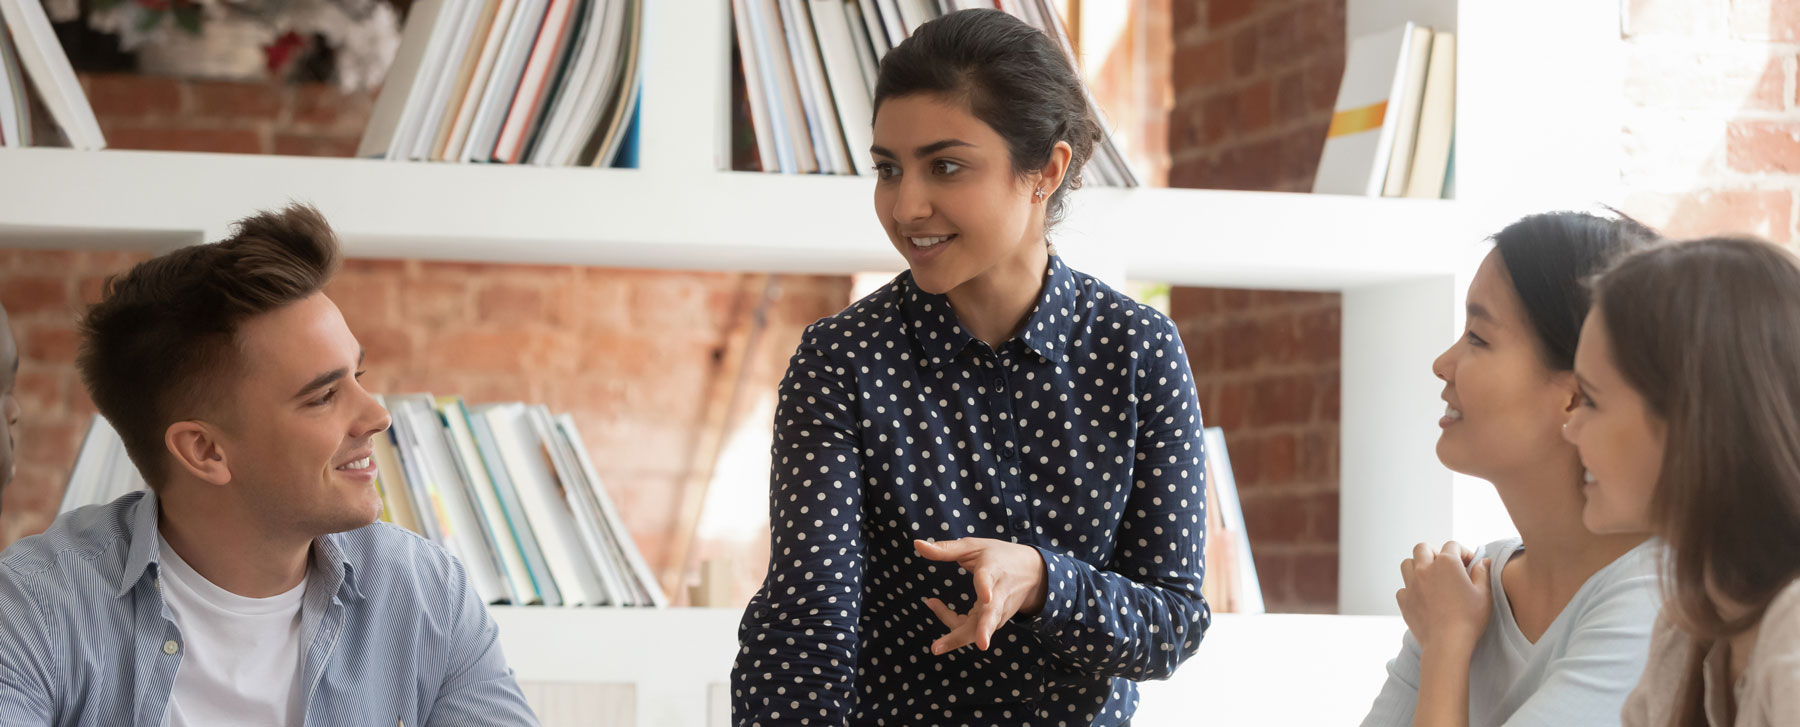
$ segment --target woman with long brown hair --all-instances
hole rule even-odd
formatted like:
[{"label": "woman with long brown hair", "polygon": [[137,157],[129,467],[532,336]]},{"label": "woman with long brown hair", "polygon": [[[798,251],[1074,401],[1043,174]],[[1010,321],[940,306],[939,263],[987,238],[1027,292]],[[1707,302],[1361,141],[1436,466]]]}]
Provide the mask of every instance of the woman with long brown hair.
[{"label": "woman with long brown hair", "polygon": [[1594,283],[1594,304],[1583,329],[1575,364],[1584,402],[1565,431],[1587,467],[1583,524],[1597,533],[1650,529],[1667,543],[1663,580],[1665,599],[1644,677],[1627,701],[1622,720],[1628,726],[1723,725],[1792,725],[1800,722],[1800,259],[1770,243],[1744,239],[1705,239],[1652,250],[1626,259]]}]

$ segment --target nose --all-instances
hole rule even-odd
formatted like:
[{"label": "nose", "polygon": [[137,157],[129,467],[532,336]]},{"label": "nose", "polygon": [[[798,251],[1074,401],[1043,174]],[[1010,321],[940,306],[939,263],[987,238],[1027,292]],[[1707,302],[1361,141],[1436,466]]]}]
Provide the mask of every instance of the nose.
[{"label": "nose", "polygon": [[391,417],[389,413],[375,397],[363,391],[365,409],[355,425],[353,436],[358,439],[370,438],[388,430],[391,425]]},{"label": "nose", "polygon": [[891,213],[895,221],[902,224],[926,219],[931,216],[932,209],[927,191],[922,184],[912,181],[911,176],[903,176],[898,184]]},{"label": "nose", "polygon": [[1451,383],[1451,378],[1454,367],[1456,351],[1456,346],[1452,345],[1434,360],[1431,367],[1434,375],[1447,383]]}]

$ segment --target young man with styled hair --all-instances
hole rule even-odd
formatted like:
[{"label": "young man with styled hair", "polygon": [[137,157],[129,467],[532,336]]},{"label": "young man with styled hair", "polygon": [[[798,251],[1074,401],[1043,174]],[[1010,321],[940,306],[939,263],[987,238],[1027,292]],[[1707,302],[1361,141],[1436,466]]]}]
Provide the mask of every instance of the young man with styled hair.
[{"label": "young man with styled hair", "polygon": [[323,289],[341,262],[335,235],[316,209],[292,206],[242,220],[231,239],[154,257],[114,280],[81,324],[80,374],[95,403],[117,431],[150,489],[64,514],[44,534],[23,539],[0,555],[0,724],[171,727],[230,724],[330,727],[341,725],[536,725],[497,642],[497,629],[459,562],[437,545],[383,522],[371,442],[389,427],[389,415],[360,382],[364,351]]}]

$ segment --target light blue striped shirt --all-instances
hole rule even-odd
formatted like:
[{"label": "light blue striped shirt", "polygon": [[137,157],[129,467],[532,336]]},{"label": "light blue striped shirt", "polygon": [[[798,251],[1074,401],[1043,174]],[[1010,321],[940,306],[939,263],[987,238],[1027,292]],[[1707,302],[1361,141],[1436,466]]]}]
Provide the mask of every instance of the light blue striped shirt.
[{"label": "light blue striped shirt", "polygon": [[[304,725],[311,727],[350,725],[456,727],[467,725],[537,725],[498,644],[497,627],[472,589],[462,564],[436,545],[398,527],[381,523],[316,539],[302,610],[302,676]],[[11,726],[102,727],[160,727],[165,724],[176,673],[186,653],[183,639],[160,593],[156,499],[140,490],[105,505],[88,506],[62,515],[46,533],[20,540],[0,555],[0,724]]]}]

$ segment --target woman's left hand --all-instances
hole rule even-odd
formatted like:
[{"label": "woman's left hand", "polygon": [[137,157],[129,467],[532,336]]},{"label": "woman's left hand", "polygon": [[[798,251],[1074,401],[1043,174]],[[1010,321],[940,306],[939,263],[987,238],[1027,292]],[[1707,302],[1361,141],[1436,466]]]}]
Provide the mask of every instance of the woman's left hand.
[{"label": "woman's left hand", "polygon": [[1452,541],[1435,552],[1422,543],[1415,547],[1414,556],[1403,562],[1401,569],[1405,586],[1395,596],[1407,626],[1423,649],[1435,645],[1460,651],[1465,648],[1472,652],[1487,626],[1492,607],[1488,560],[1484,559],[1471,569],[1468,564],[1473,555]]},{"label": "woman's left hand", "polygon": [[976,602],[967,614],[958,614],[940,599],[928,597],[926,604],[951,631],[931,644],[933,654],[943,654],[973,644],[984,651],[990,647],[992,634],[1016,614],[1035,614],[1042,609],[1048,590],[1047,566],[1036,548],[1011,542],[982,538],[965,538],[938,542],[914,540],[915,551],[930,560],[955,563],[972,575]]}]

